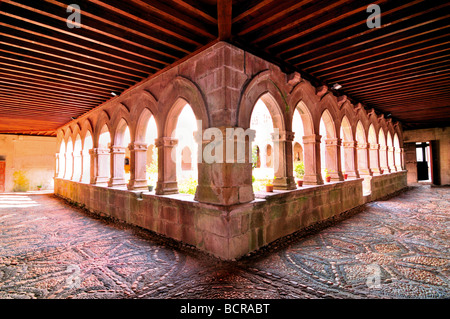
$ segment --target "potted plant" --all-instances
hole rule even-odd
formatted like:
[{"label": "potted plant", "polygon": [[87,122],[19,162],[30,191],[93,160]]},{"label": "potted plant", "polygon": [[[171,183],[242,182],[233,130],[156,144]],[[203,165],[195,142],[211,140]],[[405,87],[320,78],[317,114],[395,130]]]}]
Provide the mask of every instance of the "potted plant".
[{"label": "potted plant", "polygon": [[325,171],[325,176],[326,182],[329,182],[327,183],[331,182],[331,177],[327,169],[323,170]]},{"label": "potted plant", "polygon": [[295,175],[298,179],[297,181],[297,185],[300,187],[302,187],[304,174],[305,174],[304,167],[304,163],[305,162],[301,161],[296,164],[294,169]]},{"label": "potted plant", "polygon": [[344,180],[347,180],[348,176],[347,172],[346,174],[345,171],[343,171],[343,174]]},{"label": "potted plant", "polygon": [[384,170],[385,169],[380,169],[380,174],[383,174]]},{"label": "potted plant", "polygon": [[40,191],[42,187],[42,185],[37,185],[37,189]]},{"label": "potted plant", "polygon": [[268,180],[265,185],[266,189],[266,192],[273,192],[273,184],[271,180]]}]

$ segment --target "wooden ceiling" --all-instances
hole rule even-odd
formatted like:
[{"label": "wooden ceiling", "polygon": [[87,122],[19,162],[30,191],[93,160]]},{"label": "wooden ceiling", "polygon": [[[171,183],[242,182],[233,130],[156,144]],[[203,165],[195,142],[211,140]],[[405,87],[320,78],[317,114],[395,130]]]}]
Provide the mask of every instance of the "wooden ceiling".
[{"label": "wooden ceiling", "polygon": [[[332,91],[337,95],[345,95],[352,100],[402,122],[406,129],[446,126],[450,124],[450,39],[450,2],[418,0],[414,1],[380,0],[376,1],[262,0],[56,0],[7,0],[0,2],[0,133],[55,135],[55,129],[108,100],[146,78],[218,40],[227,41],[279,65],[287,72],[298,71],[315,85],[342,85],[341,89]],[[374,3],[381,7],[381,27],[370,29],[365,22],[371,13],[366,11],[368,5]],[[65,10],[73,2],[81,7],[81,28],[67,28],[67,19],[71,13]]]}]

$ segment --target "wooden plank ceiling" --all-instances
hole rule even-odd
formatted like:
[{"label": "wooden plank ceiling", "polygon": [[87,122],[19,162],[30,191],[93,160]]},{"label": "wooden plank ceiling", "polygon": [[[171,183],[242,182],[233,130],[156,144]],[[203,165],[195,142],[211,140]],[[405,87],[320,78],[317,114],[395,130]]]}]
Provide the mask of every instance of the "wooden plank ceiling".
[{"label": "wooden plank ceiling", "polygon": [[[142,80],[218,40],[225,40],[277,64],[287,72],[298,71],[315,85],[342,85],[341,89],[332,91],[336,95],[345,95],[355,103],[359,102],[402,123],[406,129],[446,126],[450,123],[450,47],[449,42],[450,14],[448,2],[418,0],[414,1],[379,0],[375,1],[261,0],[80,0],[7,0],[0,2],[0,133],[55,135],[55,129],[112,98]],[[381,7],[381,28],[368,29],[366,22],[368,17],[367,6],[372,3]],[[68,28],[66,23],[68,15],[67,6],[74,3],[81,7],[81,28]]]}]

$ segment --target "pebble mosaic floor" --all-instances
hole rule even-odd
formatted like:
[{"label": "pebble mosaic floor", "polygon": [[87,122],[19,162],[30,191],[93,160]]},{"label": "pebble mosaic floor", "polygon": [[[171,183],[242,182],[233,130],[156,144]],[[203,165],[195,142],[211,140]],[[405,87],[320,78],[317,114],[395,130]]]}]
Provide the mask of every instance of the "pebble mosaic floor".
[{"label": "pebble mosaic floor", "polygon": [[105,298],[210,298],[275,298],[339,298],[343,299],[366,298],[450,298],[450,244],[448,231],[450,227],[450,187],[415,186],[391,199],[369,203],[359,212],[326,228],[292,235],[235,262],[225,262],[142,229],[97,217],[71,205],[51,194],[12,194],[0,195],[0,298],[78,298],[82,299]]}]

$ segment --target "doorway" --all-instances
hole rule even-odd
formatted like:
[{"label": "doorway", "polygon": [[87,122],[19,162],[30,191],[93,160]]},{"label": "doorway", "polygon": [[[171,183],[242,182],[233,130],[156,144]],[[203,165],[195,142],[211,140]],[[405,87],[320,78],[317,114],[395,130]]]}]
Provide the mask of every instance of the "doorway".
[{"label": "doorway", "polygon": [[416,149],[417,171],[417,177],[418,181],[426,182],[430,182],[432,181],[430,161],[430,147],[429,142],[420,142],[416,143]]}]

